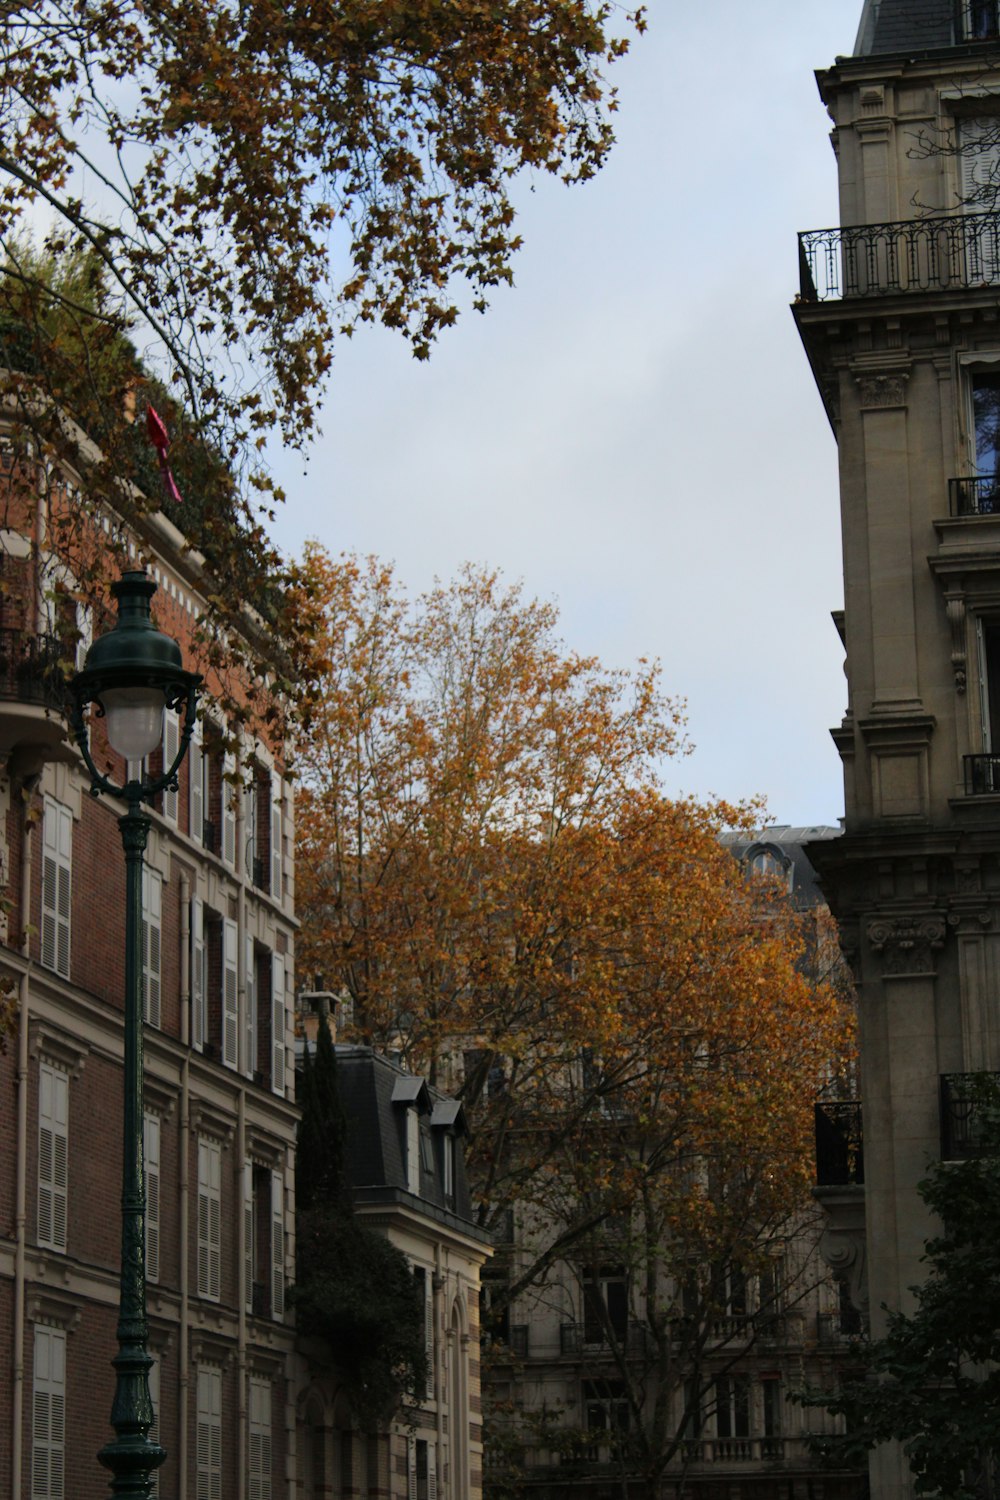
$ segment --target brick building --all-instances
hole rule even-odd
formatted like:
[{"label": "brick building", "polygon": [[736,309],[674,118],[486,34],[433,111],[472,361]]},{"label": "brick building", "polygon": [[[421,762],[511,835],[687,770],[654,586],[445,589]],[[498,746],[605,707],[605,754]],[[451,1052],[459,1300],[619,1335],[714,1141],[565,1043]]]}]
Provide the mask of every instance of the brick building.
[{"label": "brick building", "polygon": [[[295,1471],[292,1342],[285,1283],[293,1265],[295,1105],[291,1031],[293,940],[290,795],[273,749],[244,735],[238,753],[245,780],[237,784],[233,728],[218,717],[209,695],[176,791],[153,806],[144,882],[145,1150],[148,1198],[146,1254],[155,1435],[168,1452],[155,1486],[163,1500],[285,1500]],[[53,664],[66,648],[52,637],[76,606],[66,565],[44,551],[44,501],[3,530],[0,623],[0,990],[13,1005],[13,1019],[0,1071],[0,1493],[21,1500],[87,1500],[107,1494],[109,1477],[95,1455],[109,1439],[118,1296],[122,1127],[124,860],[116,821],[123,808],[89,795],[89,782],[59,714]],[[152,605],[157,624],[189,650],[207,587],[202,561],[163,515],[139,521],[127,545],[159,585]],[[172,756],[180,729],[167,714],[163,754]],[[77,624],[86,637],[90,613],[79,608]]]}]

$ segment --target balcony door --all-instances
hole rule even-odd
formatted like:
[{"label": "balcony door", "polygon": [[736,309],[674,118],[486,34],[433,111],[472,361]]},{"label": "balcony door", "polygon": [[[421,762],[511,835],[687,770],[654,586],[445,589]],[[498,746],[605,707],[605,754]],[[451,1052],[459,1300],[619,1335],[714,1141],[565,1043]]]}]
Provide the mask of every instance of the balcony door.
[{"label": "balcony door", "polygon": [[961,120],[958,127],[961,201],[963,212],[971,218],[964,239],[967,284],[971,286],[1000,284],[1000,170],[1000,116],[983,116]]}]

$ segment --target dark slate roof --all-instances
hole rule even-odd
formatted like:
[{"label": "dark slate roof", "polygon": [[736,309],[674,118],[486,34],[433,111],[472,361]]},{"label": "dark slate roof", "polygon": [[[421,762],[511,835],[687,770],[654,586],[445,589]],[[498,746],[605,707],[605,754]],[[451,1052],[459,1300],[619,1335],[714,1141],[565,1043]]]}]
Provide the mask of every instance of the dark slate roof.
[{"label": "dark slate roof", "polygon": [[918,52],[955,45],[959,39],[955,33],[955,0],[866,0],[853,55]]},{"label": "dark slate roof", "polygon": [[841,828],[828,825],[805,826],[771,825],[748,836],[744,834],[724,834],[723,841],[737,859],[748,863],[759,853],[768,852],[789,872],[790,890],[795,905],[804,908],[818,905],[825,899],[819,887],[815,869],[807,857],[806,848],[811,843],[841,836]]},{"label": "dark slate roof", "polygon": [[[464,1233],[490,1241],[474,1224],[464,1161],[465,1120],[461,1105],[371,1047],[339,1043],[335,1044],[338,1090],[347,1120],[346,1167],[356,1204],[411,1203],[438,1222],[455,1224]],[[424,1146],[419,1194],[413,1194],[408,1187],[406,1165],[406,1118],[411,1107],[418,1110]],[[454,1201],[446,1203],[443,1178],[443,1135],[454,1137]],[[426,1170],[426,1160],[433,1162],[433,1171]]]}]

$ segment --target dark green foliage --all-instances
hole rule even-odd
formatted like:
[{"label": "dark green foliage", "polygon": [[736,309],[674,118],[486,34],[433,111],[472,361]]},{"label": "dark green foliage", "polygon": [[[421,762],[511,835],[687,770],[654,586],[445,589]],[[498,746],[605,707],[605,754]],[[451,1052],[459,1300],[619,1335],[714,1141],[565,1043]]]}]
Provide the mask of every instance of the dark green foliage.
[{"label": "dark green foliage", "polygon": [[336,1055],[328,1028],[321,1024],[314,1058],[306,1046],[298,1093],[302,1109],[297,1148],[297,1284],[292,1293],[301,1332],[326,1344],[332,1371],[363,1430],[372,1430],[390,1419],[404,1395],[424,1388],[427,1378],[423,1301],[406,1257],[392,1243],[353,1218],[345,1162],[347,1122],[339,1097],[336,1075]]},{"label": "dark green foliage", "polygon": [[912,1467],[917,1494],[946,1496],[950,1500],[976,1500],[984,1476],[1000,1453],[1000,1234],[1000,1093],[994,1080],[979,1078],[973,1091],[977,1135],[985,1154],[972,1160],[935,1165],[918,1190],[943,1224],[942,1232],[926,1244],[927,1280],[913,1290],[918,1304],[913,1314],[889,1313],[887,1335],[856,1350],[854,1369],[846,1375],[836,1398],[813,1391],[803,1399],[807,1405],[822,1406],[845,1417],[847,1436],[814,1439],[814,1448],[836,1463],[856,1464],[870,1448],[892,1439],[901,1442]]},{"label": "dark green foliage", "polygon": [[370,1431],[391,1418],[404,1394],[424,1388],[427,1376],[422,1304],[406,1257],[383,1237],[337,1211],[320,1204],[297,1216],[298,1282],[295,1295],[300,1330],[324,1340],[329,1347],[334,1369],[361,1429]]}]

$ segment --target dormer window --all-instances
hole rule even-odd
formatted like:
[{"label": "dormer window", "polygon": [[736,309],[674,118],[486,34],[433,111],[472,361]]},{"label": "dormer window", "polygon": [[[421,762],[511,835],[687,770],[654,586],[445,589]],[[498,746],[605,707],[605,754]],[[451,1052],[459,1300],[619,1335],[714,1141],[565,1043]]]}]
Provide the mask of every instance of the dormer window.
[{"label": "dormer window", "polygon": [[769,844],[758,844],[748,851],[745,860],[746,866],[754,875],[772,880],[780,881],[789,889],[791,888],[792,870],[792,863],[776,846]]}]

